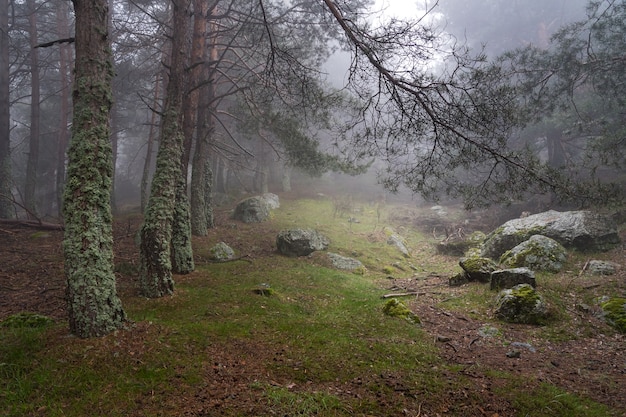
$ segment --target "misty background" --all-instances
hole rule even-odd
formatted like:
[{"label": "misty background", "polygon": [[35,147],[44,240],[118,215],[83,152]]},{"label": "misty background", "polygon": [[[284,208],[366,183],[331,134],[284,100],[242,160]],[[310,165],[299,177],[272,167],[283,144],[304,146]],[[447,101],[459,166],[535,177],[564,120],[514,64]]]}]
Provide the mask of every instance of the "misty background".
[{"label": "misty background", "polygon": [[[425,201],[400,182],[392,194],[382,186],[388,162],[368,155],[349,156],[357,153],[347,139],[332,129],[333,119],[342,117],[336,113],[312,122],[316,116],[302,113],[302,122],[292,129],[282,128],[296,122],[273,115],[282,129],[274,129],[262,124],[271,116],[262,112],[265,91],[258,90],[242,98],[232,84],[224,83],[217,86],[216,122],[210,149],[213,203],[219,205],[239,199],[246,194],[268,192],[292,192],[302,196],[331,192],[357,194],[367,199],[391,198],[419,202]],[[9,34],[10,90],[10,139],[13,182],[11,191],[19,217],[58,218],[64,177],[65,153],[70,134],[72,43],[67,41],[41,47],[43,43],[71,37],[74,28],[68,1],[56,0],[44,3],[33,0],[11,1]],[[113,204],[117,210],[143,206],[154,169],[167,60],[168,2],[112,1],[112,36],[114,60],[114,105],[111,122],[115,167]],[[466,48],[472,56],[481,56],[485,62],[495,61],[506,52],[529,46],[548,49],[555,33],[566,25],[586,19],[586,0],[486,0],[392,1],[378,1],[361,12],[373,29],[387,25],[395,18],[413,18],[431,29],[435,42],[427,65],[430,72],[445,71],[446,58],[454,47]],[[580,156],[587,134],[577,135],[574,128],[578,124],[564,108],[546,119],[537,119],[515,135],[515,141],[533,150],[542,162],[559,167]],[[341,95],[348,102],[355,91],[344,88],[351,77],[359,77],[350,71],[354,56],[350,47],[338,41],[341,34],[312,39],[302,33],[284,33],[293,43],[317,52],[308,58],[311,66],[318,64],[320,95]],[[246,84],[242,69],[223,65],[218,76]],[[235,39],[247,30],[245,25],[224,29],[220,36]],[[532,211],[558,204],[548,196],[532,202]],[[252,94],[261,110],[252,119],[250,105]],[[622,168],[605,168],[610,179],[622,174]],[[429,199],[458,202],[459,198],[448,199],[444,192]],[[404,158],[416,158],[410,151]],[[400,56],[397,63],[400,68],[403,64]]]}]

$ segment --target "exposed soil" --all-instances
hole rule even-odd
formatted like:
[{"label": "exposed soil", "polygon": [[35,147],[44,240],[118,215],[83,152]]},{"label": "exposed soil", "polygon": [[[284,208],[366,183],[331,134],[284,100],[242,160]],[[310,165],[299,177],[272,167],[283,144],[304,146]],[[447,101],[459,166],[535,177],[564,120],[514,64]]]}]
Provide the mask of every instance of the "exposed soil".
[{"label": "exposed soil", "polygon": [[[407,415],[446,415],[447,410],[460,414],[465,408],[467,416],[508,416],[514,413],[512,405],[498,396],[497,391],[507,382],[499,377],[506,372],[526,377],[527,385],[519,388],[527,391],[545,381],[569,391],[626,411],[626,337],[615,332],[599,318],[593,306],[586,308],[578,298],[581,290],[603,296],[603,288],[610,286],[626,294],[626,272],[623,268],[618,274],[610,277],[577,276],[579,271],[572,271],[572,291],[562,303],[568,314],[574,317],[573,323],[583,329],[577,339],[560,342],[548,341],[541,337],[541,329],[532,326],[497,324],[499,334],[492,337],[482,337],[478,331],[485,325],[483,313],[449,311],[439,307],[444,299],[462,295],[469,287],[448,287],[448,277],[435,275],[420,278],[404,277],[380,281],[381,290],[415,292],[419,295],[404,299],[421,319],[425,330],[436,342],[441,356],[449,363],[457,366],[441,370],[441,378],[452,381],[461,374],[476,382],[472,391],[451,389],[447,398],[442,398],[439,404],[422,404],[413,400],[407,403]],[[12,314],[25,311],[36,312],[63,321],[66,317],[61,231],[44,231],[18,224],[0,224],[0,320]],[[236,409],[240,415],[266,415],[259,395],[250,392],[250,383],[261,380],[288,388],[291,381],[281,380],[279,375],[270,375],[262,364],[266,362],[285,363],[291,360],[277,348],[265,349],[236,340],[227,350],[210,351],[211,360],[204,364],[205,382],[178,399],[178,404],[171,404],[158,415],[224,415],[228,409]],[[136,279],[124,272],[136,266],[138,256],[134,236],[140,221],[139,216],[127,217],[115,225],[115,247],[119,291],[122,298],[135,295]],[[247,248],[249,256],[268,255],[274,252],[272,242],[259,247],[258,236],[266,234],[276,235],[269,225],[239,225],[234,229],[226,214],[222,212],[218,219],[219,226],[210,233],[225,238],[236,234],[239,238],[229,240]],[[403,400],[405,392],[401,378],[392,374],[366,376],[349,384],[316,387],[307,385],[306,390],[327,390],[342,396],[358,397],[366,385],[373,383],[388,385],[396,393],[394,398],[378,398],[379,402]],[[139,322],[133,329],[134,337],[128,336],[128,344],[135,343],[142,332],[155,331],[146,325]],[[623,247],[602,257],[626,265]],[[150,407],[150,395],[146,394],[145,406]],[[256,239],[254,245],[246,241]]]}]

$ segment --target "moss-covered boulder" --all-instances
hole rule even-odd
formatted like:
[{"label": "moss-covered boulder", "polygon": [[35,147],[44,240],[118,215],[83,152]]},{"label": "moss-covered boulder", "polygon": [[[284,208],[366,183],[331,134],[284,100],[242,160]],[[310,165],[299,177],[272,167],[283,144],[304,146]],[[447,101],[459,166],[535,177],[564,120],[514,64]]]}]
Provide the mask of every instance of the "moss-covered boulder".
[{"label": "moss-covered boulder", "polygon": [[543,299],[530,284],[521,284],[509,289],[501,291],[496,301],[496,305],[495,316],[499,319],[510,323],[533,324],[543,324],[547,321],[549,313],[547,305]]},{"label": "moss-covered boulder", "polygon": [[463,270],[468,281],[475,281],[487,283],[490,282],[491,273],[498,269],[498,265],[491,259],[483,257],[465,257],[460,259],[459,264]]},{"label": "moss-covered boulder", "polygon": [[603,316],[607,323],[622,333],[626,333],[626,298],[614,297],[615,298],[610,298],[600,303],[603,312]]},{"label": "moss-covered boulder", "polygon": [[511,268],[525,267],[535,271],[542,271],[556,273],[561,270],[567,258],[567,252],[565,248],[555,240],[542,235],[533,235],[530,238],[504,253],[500,259],[500,264],[506,267]]},{"label": "moss-covered boulder", "polygon": [[421,323],[419,317],[414,313],[404,304],[395,298],[390,298],[385,304],[383,308],[383,313],[389,316],[394,317],[399,317],[405,319],[413,324],[417,324]]},{"label": "moss-covered boulder", "polygon": [[508,250],[527,240],[532,236],[539,234],[552,238],[567,248],[574,248],[581,251],[605,251],[611,249],[621,242],[618,234],[616,225],[611,218],[591,211],[577,211],[561,212],[550,210],[550,211],[508,221],[488,235],[483,245],[482,255],[494,259],[498,259]]}]

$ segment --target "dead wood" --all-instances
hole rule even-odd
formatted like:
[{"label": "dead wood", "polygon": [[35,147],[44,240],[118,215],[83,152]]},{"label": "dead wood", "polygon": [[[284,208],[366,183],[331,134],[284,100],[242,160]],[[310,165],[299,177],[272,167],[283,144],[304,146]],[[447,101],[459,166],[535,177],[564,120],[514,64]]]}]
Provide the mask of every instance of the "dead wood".
[{"label": "dead wood", "polygon": [[6,219],[0,219],[0,224],[21,227],[26,227],[41,230],[60,231],[64,230],[64,226],[60,224],[43,222],[34,220]]}]

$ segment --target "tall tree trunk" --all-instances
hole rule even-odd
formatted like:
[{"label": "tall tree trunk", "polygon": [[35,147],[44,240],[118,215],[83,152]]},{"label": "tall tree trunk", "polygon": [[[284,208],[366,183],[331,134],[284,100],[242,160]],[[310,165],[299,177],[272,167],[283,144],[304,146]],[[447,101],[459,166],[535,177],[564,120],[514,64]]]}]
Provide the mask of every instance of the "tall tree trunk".
[{"label": "tall tree trunk", "polygon": [[64,243],[65,269],[68,285],[67,293],[70,331],[80,337],[95,337],[104,335],[122,326],[125,320],[125,314],[116,292],[115,277],[113,272],[112,223],[110,204],[112,165],[112,155],[109,137],[109,121],[112,97],[111,84],[112,74],[111,53],[108,35],[108,5],[106,0],[73,0],[76,18],[75,43],[76,57],[73,96],[74,107],[71,143],[68,152],[67,182],[64,201],[65,232]]},{"label": "tall tree trunk", "polygon": [[11,170],[10,141],[9,94],[9,68],[10,64],[9,57],[8,17],[9,7],[9,1],[2,1],[0,4],[0,218],[10,218],[14,217],[14,212],[12,203],[11,190],[12,179]]},{"label": "tall tree trunk", "polygon": [[118,123],[119,116],[116,113],[116,108],[115,104],[113,104],[110,121],[111,127],[110,134],[110,138],[112,150],[112,177],[111,200],[111,204],[112,212],[116,213],[118,209],[117,204],[115,189],[116,179],[116,167],[118,151],[119,136]]},{"label": "tall tree trunk", "polygon": [[[116,195],[116,185],[117,161],[118,155],[119,133],[118,123],[119,117],[117,110],[119,101],[116,96],[119,89],[113,89],[113,101],[110,120],[111,126],[111,133],[110,137],[112,148],[112,169],[113,167],[112,178],[111,203],[113,214],[117,213],[118,209]],[[108,23],[110,42],[115,42],[114,38],[117,34],[113,32],[112,14],[110,12]],[[110,10],[114,10],[114,0],[108,0]],[[115,68],[115,63],[113,63],[113,64]]]},{"label": "tall tree trunk", "polygon": [[172,276],[172,234],[177,188],[181,179],[181,160],[183,153],[182,104],[185,83],[184,78],[185,65],[187,56],[186,40],[188,25],[189,0],[172,0],[173,10],[172,55],[164,111],[162,117],[160,146],[157,154],[156,169],[151,187],[151,191],[142,226],[140,251],[141,257],[140,283],[142,295],[153,298],[171,294],[175,288]]},{"label": "tall tree trunk", "polygon": [[[63,199],[65,180],[66,155],[68,139],[68,127],[70,100],[69,94],[71,82],[71,72],[70,68],[72,59],[72,52],[71,46],[66,43],[61,43],[59,46],[59,69],[61,86],[60,97],[61,106],[59,117],[57,149],[56,188],[58,212],[60,216],[62,213]],[[57,21],[58,35],[59,39],[66,39],[70,36],[68,18],[69,10],[66,2],[61,2],[57,10]]]},{"label": "tall tree trunk", "polygon": [[[202,61],[203,65],[198,65],[197,85],[201,85],[199,103],[197,107],[197,137],[195,151],[193,158],[193,167],[191,181],[191,216],[192,234],[199,236],[204,236],[208,233],[208,229],[214,227],[214,219],[211,204],[211,197],[212,185],[206,182],[213,179],[209,161],[209,141],[215,130],[214,109],[215,86],[211,69],[207,62],[217,62],[217,51],[216,40],[217,28],[213,22],[211,26],[211,33],[209,38],[208,53],[206,52],[205,43],[207,28],[207,22],[206,9],[203,9],[204,15],[201,28],[196,27],[201,33],[197,33],[197,37],[202,39],[202,47],[197,56],[198,61]],[[203,3],[202,0],[194,0],[199,4]],[[214,8],[211,14],[215,14]]]},{"label": "tall tree trunk", "polygon": [[180,175],[176,187],[176,193],[175,206],[173,216],[172,233],[171,250],[172,272],[180,274],[186,274],[192,272],[195,267],[193,258],[191,226],[190,204],[187,194],[187,185],[186,176]]},{"label": "tall tree trunk", "polygon": [[291,192],[292,190],[291,183],[291,179],[292,167],[284,163],[283,167],[281,181],[282,187],[282,191],[285,192]]},{"label": "tall tree trunk", "polygon": [[[150,175],[151,170],[155,139],[157,129],[156,128],[157,119],[158,115],[156,111],[151,111],[150,126],[147,144],[146,155],[144,163],[140,188],[141,208],[142,213],[145,212],[147,205],[149,185]],[[162,82],[162,77],[158,74],[155,81],[154,98],[154,108],[158,108],[158,104],[160,100],[160,87]]]},{"label": "tall tree trunk", "polygon": [[36,46],[38,42],[37,15],[37,6],[34,0],[27,1],[29,27],[30,51],[31,96],[30,117],[30,126],[29,145],[24,192],[24,204],[28,212],[29,218],[31,214],[36,215],[37,211],[36,196],[37,176],[39,156],[40,138],[40,83],[38,50]]}]

